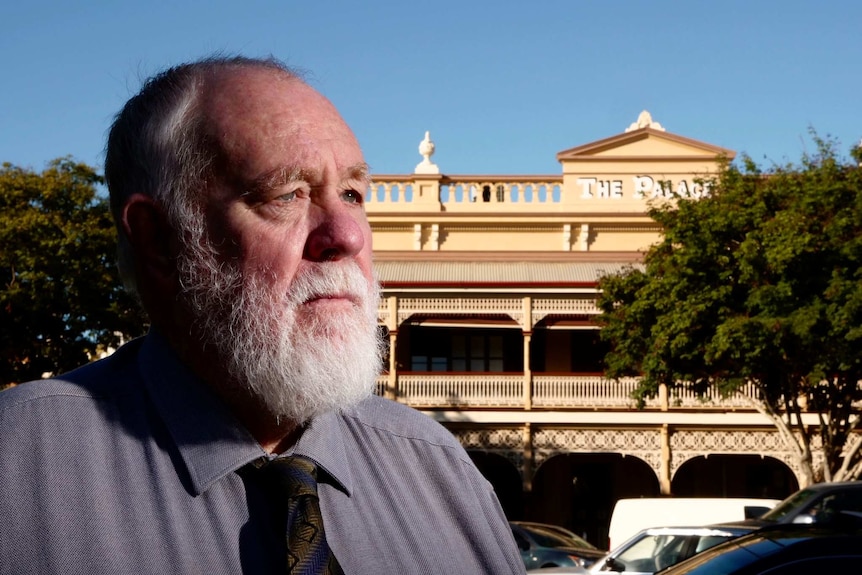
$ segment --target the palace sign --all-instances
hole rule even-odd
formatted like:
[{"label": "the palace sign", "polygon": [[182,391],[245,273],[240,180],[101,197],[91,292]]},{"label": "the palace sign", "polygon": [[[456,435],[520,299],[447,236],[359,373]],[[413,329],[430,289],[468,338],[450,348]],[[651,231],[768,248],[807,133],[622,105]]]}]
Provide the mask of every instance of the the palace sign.
[{"label": "the palace sign", "polygon": [[669,180],[663,180],[646,175],[634,175],[630,180],[616,179],[601,179],[593,177],[579,177],[576,182],[581,190],[581,199],[621,199],[627,196],[637,199],[652,198],[667,198],[678,197],[699,199],[710,195],[710,182],[691,179]]}]

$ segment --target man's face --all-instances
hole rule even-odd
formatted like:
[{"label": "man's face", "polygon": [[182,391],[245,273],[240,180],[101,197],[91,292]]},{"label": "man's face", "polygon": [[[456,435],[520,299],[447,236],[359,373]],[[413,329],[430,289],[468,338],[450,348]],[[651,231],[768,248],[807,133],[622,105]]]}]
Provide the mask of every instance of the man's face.
[{"label": "man's face", "polygon": [[[372,280],[371,253],[371,233],[363,206],[363,196],[368,184],[366,166],[359,146],[350,130],[330,103],[315,91],[299,81],[260,71],[247,71],[232,76],[210,90],[211,97],[204,101],[211,121],[210,133],[217,141],[222,153],[221,170],[209,191],[206,207],[210,238],[218,245],[222,256],[240,267],[244,274],[268,274],[274,283],[288,289],[294,276],[313,263],[347,260],[354,262],[368,279]],[[341,310],[352,303],[334,298],[323,301],[308,302],[307,309],[322,312]]]},{"label": "man's face", "polygon": [[180,273],[186,299],[194,317],[194,329],[203,346],[215,348],[234,385],[261,401],[276,418],[302,422],[320,412],[344,407],[368,395],[380,366],[376,319],[378,292],[371,265],[371,234],[362,202],[368,176],[361,152],[351,131],[328,101],[303,83],[264,70],[233,72],[211,87],[202,102],[209,133],[220,151],[214,178],[202,200],[208,249],[189,247],[180,259]]}]

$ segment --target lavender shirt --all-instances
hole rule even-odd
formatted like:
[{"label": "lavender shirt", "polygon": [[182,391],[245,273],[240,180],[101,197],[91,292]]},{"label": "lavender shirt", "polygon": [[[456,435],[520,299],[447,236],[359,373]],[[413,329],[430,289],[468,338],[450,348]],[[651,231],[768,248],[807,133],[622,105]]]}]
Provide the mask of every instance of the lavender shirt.
[{"label": "lavender shirt", "polygon": [[[284,536],[268,527],[271,504],[254,475],[237,472],[247,464],[268,455],[212,394],[188,372],[156,332],[122,347],[113,356],[52,380],[28,383],[0,393],[0,575],[51,574],[199,574],[283,573]],[[422,413],[375,396],[343,414],[330,414],[313,420],[291,452],[315,460],[321,467],[320,500],[328,540],[346,574],[504,574],[525,572],[522,561],[494,492],[450,433]]]}]

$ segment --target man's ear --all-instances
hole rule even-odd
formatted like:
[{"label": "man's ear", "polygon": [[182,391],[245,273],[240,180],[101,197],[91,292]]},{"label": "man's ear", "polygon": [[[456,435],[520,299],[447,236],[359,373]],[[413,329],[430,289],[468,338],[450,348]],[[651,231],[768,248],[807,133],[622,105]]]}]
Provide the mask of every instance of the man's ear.
[{"label": "man's ear", "polygon": [[176,278],[176,248],[175,232],[168,222],[165,213],[153,199],[143,194],[134,194],[127,201],[122,212],[122,222],[125,233],[132,247],[136,264],[136,271],[140,283],[153,281],[161,287],[166,287],[168,283],[173,285]]}]

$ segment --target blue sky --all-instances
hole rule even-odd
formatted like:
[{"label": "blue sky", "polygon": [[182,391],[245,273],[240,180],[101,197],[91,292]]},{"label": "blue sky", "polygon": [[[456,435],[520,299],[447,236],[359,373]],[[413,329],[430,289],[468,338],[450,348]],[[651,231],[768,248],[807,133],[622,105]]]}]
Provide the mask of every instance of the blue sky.
[{"label": "blue sky", "polygon": [[763,165],[798,160],[805,150],[813,150],[808,128],[838,140],[842,154],[862,138],[862,2],[851,0],[725,0],[721,2],[645,0],[437,0],[433,1],[317,0],[96,1],[4,0],[0,8],[0,161],[40,170],[52,158],[67,155],[101,169],[105,134],[113,115],[147,76],[167,66],[215,52],[276,57],[309,71],[312,84],[335,103],[357,134],[374,173],[410,173],[421,159],[416,147],[428,129],[437,147],[434,160],[446,174],[559,174],[556,152],[622,132],[644,108],[670,132],[746,153]]}]

